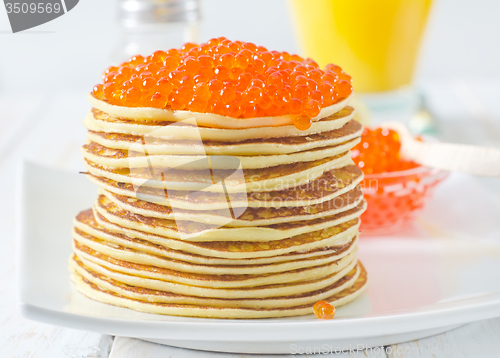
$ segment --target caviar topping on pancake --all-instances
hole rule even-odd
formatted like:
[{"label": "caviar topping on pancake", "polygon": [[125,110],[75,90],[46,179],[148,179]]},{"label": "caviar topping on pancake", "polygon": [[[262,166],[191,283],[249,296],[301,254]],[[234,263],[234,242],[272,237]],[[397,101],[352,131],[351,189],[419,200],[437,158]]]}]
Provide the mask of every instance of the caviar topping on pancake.
[{"label": "caviar topping on pancake", "polygon": [[[323,109],[333,106],[352,94],[351,78],[337,65],[329,65],[322,69],[312,60],[283,52],[271,51],[253,44],[219,38],[200,45],[191,44],[180,49],[173,49],[166,51],[159,50],[147,57],[137,56],[119,66],[108,68],[103,76],[103,84],[95,85],[92,92],[93,98],[121,107],[150,108],[161,109],[172,112],[172,119],[177,120],[173,112],[184,111],[192,113],[217,115],[219,120],[225,124],[224,117],[241,118],[243,122],[251,122],[247,127],[255,127],[262,126],[261,118],[290,115],[295,126],[299,129],[307,129],[311,124],[311,119],[317,117]],[[155,112],[150,111],[148,115],[137,111],[129,111],[135,120],[154,120]],[[105,107],[109,113],[112,108]]]}]

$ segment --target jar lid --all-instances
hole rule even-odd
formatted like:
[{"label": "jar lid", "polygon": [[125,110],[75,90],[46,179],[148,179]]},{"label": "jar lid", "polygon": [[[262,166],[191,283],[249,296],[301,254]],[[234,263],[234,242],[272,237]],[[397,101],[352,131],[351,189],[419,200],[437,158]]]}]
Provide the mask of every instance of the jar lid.
[{"label": "jar lid", "polygon": [[153,24],[178,22],[189,23],[197,22],[200,17],[199,4],[199,0],[118,0],[118,16],[119,22],[122,26],[131,28],[143,25]]}]

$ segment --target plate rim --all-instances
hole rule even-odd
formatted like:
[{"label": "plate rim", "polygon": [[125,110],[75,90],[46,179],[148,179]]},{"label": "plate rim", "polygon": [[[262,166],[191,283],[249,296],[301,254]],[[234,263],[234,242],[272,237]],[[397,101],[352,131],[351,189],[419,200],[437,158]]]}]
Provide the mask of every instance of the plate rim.
[{"label": "plate rim", "polygon": [[[170,339],[184,340],[217,341],[271,342],[276,341],[318,340],[331,338],[344,339],[376,336],[372,333],[376,330],[378,336],[400,333],[405,333],[453,325],[459,325],[500,316],[500,291],[476,295],[471,299],[482,301],[490,296],[492,300],[461,306],[450,307],[440,310],[436,309],[402,314],[393,313],[389,315],[370,317],[342,318],[325,321],[317,320],[305,321],[255,320],[235,320],[201,319],[197,321],[195,317],[188,321],[151,321],[139,319],[124,319],[86,315],[70,312],[62,312],[30,304],[20,300],[19,305],[22,315],[26,318],[55,325],[62,325],[69,328],[89,330],[107,334],[144,338],[164,338],[167,331]],[[210,331],[209,338],[197,335]],[[252,335],[241,335],[248,330],[252,330]],[[278,335],[270,338],[271,332]]]}]

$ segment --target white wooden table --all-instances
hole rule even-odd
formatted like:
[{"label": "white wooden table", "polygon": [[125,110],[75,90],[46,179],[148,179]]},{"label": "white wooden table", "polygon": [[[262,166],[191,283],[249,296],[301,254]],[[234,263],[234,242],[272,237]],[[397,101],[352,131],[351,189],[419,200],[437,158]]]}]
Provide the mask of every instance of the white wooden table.
[{"label": "white wooden table", "polygon": [[[0,211],[0,240],[2,249],[0,253],[0,357],[97,358],[154,358],[158,357],[193,358],[216,357],[247,357],[247,355],[238,355],[193,351],[159,345],[122,337],[115,337],[57,327],[29,321],[21,317],[16,307],[16,266],[15,262],[16,246],[15,222],[16,192],[16,167],[21,159],[27,159],[55,167],[75,171],[82,169],[79,147],[84,142],[85,130],[80,124],[88,108],[84,92],[54,96],[42,95],[20,98],[0,95],[0,188],[1,192]],[[457,83],[422,84],[427,95],[429,108],[439,121],[443,137],[458,142],[496,144],[500,143],[500,83]],[[454,357],[500,357],[500,318],[469,324],[443,334],[416,341],[365,351],[335,355],[341,357]],[[499,196],[500,185],[498,180],[487,179],[480,181]]]}]

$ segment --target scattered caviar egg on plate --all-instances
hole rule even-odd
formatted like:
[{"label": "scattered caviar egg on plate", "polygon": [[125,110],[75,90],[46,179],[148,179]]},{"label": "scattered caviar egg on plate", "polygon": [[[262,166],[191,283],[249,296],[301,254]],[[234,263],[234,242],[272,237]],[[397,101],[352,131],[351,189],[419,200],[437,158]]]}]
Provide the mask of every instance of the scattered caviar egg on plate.
[{"label": "scattered caviar egg on plate", "polygon": [[311,126],[311,118],[318,116],[322,108],[335,104],[350,96],[352,92],[351,78],[338,66],[331,64],[322,69],[312,60],[285,52],[269,51],[264,47],[247,42],[231,41],[225,38],[215,38],[199,45],[190,43],[184,44],[180,49],[160,50],[146,56],[137,55],[122,64],[108,68],[103,74],[103,83],[94,86],[92,93],[95,98],[117,106],[158,108],[172,110],[188,110],[201,113],[212,113],[237,118],[263,117],[285,115],[295,115],[294,125],[303,131]]},{"label": "scattered caviar egg on plate", "polygon": [[319,301],[314,304],[313,309],[315,316],[320,319],[330,320],[334,318],[336,311],[335,307],[325,301]]}]

